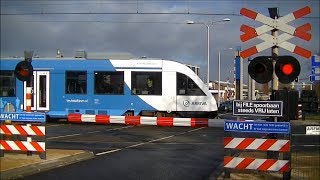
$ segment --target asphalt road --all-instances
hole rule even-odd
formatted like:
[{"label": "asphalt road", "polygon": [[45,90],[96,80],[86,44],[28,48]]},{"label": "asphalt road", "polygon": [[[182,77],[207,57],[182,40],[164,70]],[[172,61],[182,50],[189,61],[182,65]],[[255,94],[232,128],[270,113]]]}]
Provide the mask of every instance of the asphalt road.
[{"label": "asphalt road", "polygon": [[83,179],[167,179],[187,179],[192,180],[205,179],[217,177],[221,171],[223,160],[223,139],[224,133],[223,128],[209,128],[171,127],[137,126],[105,125],[83,124],[49,124],[47,127],[47,148],[72,149],[77,149],[88,150],[94,152],[95,158],[67,166],[57,168],[52,170],[26,177],[24,179]]}]

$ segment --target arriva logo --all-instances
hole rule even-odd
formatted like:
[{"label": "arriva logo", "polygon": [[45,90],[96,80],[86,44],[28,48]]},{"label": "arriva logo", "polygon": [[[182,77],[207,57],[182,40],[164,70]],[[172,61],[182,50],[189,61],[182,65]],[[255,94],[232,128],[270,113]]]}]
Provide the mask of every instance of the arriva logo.
[{"label": "arriva logo", "polygon": [[183,104],[185,107],[189,107],[190,105],[191,104],[193,106],[206,106],[207,104],[207,102],[203,102],[199,101],[191,102],[191,103],[187,100],[185,100],[184,99]]},{"label": "arriva logo", "polygon": [[197,105],[206,106],[208,104],[205,102],[192,102],[191,106],[192,105]]},{"label": "arriva logo", "polygon": [[185,100],[184,99],[183,104],[185,107],[189,107],[190,103],[188,100]]}]

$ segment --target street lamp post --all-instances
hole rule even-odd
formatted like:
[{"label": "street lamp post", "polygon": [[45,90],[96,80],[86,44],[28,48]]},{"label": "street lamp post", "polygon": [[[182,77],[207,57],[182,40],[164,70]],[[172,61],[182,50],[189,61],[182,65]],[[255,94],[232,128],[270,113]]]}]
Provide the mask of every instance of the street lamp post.
[{"label": "street lamp post", "polygon": [[188,21],[187,24],[202,24],[206,26],[207,30],[207,85],[209,89],[209,82],[210,66],[210,26],[214,25],[215,23],[229,21],[231,20],[228,18],[226,18],[218,21],[215,21],[210,23],[206,23],[200,22],[201,23],[196,23],[193,21]]},{"label": "street lamp post", "polygon": [[228,50],[232,50],[232,48],[227,48],[229,49],[224,49],[219,51],[218,54],[218,94],[217,103],[219,108],[220,106],[220,80],[221,72],[220,74],[221,64],[220,66],[221,62],[221,51]]}]

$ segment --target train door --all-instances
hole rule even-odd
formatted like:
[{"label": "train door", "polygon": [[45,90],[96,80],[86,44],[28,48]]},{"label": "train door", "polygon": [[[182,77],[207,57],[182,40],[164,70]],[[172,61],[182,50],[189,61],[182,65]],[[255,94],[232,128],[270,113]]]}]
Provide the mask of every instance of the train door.
[{"label": "train door", "polygon": [[[49,83],[50,75],[49,71],[34,71],[31,80],[29,81],[24,82],[24,102],[26,101],[26,87],[32,87],[32,89],[31,110],[36,111],[48,111],[49,109]],[[24,104],[24,109],[25,111],[26,107],[25,103]]]},{"label": "train door", "polygon": [[167,112],[173,112],[177,110],[177,102],[176,89],[176,85],[175,81],[176,77],[176,72],[163,72],[163,79],[162,77],[163,84],[163,88],[162,86],[163,92],[163,99],[166,105],[165,109],[166,109]]}]

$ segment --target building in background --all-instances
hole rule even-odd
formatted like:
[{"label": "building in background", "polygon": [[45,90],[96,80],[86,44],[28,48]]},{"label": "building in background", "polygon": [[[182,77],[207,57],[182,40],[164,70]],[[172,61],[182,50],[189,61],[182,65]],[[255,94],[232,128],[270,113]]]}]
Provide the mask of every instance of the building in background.
[{"label": "building in background", "polygon": [[199,76],[200,68],[199,66],[192,65],[188,64],[184,64],[188,67],[193,71]]}]

